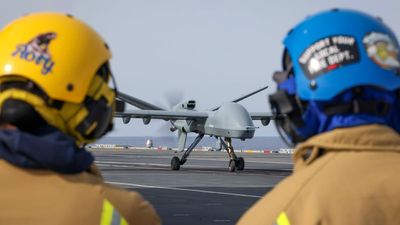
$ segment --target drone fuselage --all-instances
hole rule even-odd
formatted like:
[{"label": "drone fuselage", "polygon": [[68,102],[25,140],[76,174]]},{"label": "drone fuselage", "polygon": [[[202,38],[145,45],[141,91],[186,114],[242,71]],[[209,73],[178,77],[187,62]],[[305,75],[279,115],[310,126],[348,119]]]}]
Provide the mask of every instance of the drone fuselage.
[{"label": "drone fuselage", "polygon": [[[214,111],[207,111],[208,115],[209,115],[207,119],[191,120],[190,121],[184,120],[180,120],[172,121],[173,125],[178,129],[182,129],[186,132],[190,132],[201,133],[212,136],[221,137],[235,138],[245,140],[253,137],[255,132],[255,127],[250,115],[248,111],[241,105],[237,103],[229,102],[228,103],[224,103],[221,107]],[[185,110],[184,108],[179,110]]]}]

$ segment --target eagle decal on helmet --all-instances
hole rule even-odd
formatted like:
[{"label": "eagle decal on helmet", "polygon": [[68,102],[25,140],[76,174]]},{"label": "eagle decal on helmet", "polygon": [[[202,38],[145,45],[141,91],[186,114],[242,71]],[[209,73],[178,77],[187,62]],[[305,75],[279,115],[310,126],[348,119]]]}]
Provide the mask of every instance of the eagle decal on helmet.
[{"label": "eagle decal on helmet", "polygon": [[20,58],[29,62],[33,62],[37,65],[42,65],[41,74],[46,75],[51,71],[55,64],[49,52],[48,47],[51,41],[57,37],[56,33],[52,32],[47,32],[49,33],[40,34],[25,44],[21,44],[17,46],[15,51],[12,54],[12,56],[17,57],[19,56]]},{"label": "eagle decal on helmet", "polygon": [[363,42],[369,57],[378,65],[385,69],[389,69],[400,68],[399,55],[399,50],[397,46],[394,41],[388,35],[381,33],[372,32],[364,37]]}]

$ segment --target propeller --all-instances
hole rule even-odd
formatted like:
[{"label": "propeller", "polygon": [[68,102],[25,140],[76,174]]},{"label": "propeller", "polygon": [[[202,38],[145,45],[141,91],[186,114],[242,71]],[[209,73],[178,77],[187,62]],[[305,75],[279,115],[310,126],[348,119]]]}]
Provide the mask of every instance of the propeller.
[{"label": "propeller", "polygon": [[166,100],[168,104],[168,109],[171,110],[172,110],[174,106],[175,106],[183,101],[183,96],[184,96],[183,92],[182,92],[178,90],[170,90],[172,91],[168,91],[165,95]]},{"label": "propeller", "polygon": [[[164,95],[165,99],[165,104],[166,102],[167,106],[163,108],[165,108],[172,111],[175,106],[183,101],[184,96],[183,92],[182,92],[178,90],[169,90],[171,91],[167,91]],[[166,121],[161,125],[159,127],[156,131],[157,136],[170,136],[172,131],[173,133],[176,129],[170,121]],[[166,105],[164,104],[156,104],[159,105]]]}]

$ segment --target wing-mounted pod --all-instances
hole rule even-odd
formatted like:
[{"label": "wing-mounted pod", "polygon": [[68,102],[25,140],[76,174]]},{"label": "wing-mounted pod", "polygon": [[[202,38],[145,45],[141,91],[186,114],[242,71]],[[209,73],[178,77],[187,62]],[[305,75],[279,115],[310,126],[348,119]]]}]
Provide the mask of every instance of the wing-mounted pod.
[{"label": "wing-mounted pod", "polygon": [[266,119],[262,119],[261,122],[263,126],[265,126],[269,125],[269,124],[271,120],[270,118]]},{"label": "wing-mounted pod", "polygon": [[142,118],[144,125],[148,125],[151,121],[151,117],[144,117]]},{"label": "wing-mounted pod", "polygon": [[128,124],[130,122],[131,118],[130,116],[124,116],[126,117],[122,117],[122,120],[124,124]]}]

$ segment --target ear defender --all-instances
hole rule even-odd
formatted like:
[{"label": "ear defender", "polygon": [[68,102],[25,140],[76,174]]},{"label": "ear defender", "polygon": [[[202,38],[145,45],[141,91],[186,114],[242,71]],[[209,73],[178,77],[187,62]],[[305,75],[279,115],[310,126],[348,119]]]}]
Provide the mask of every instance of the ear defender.
[{"label": "ear defender", "polygon": [[[115,111],[115,101],[116,91],[108,86],[108,83],[112,75],[107,63],[101,66],[93,80],[83,104],[83,106],[80,111],[76,113],[77,118],[69,120],[74,124],[70,128],[79,134],[85,140],[95,140],[99,138],[109,131],[111,131],[113,127],[112,118]],[[78,124],[71,121],[80,121]]]},{"label": "ear defender", "polygon": [[296,127],[300,127],[304,126],[304,122],[302,118],[302,115],[306,106],[305,102],[301,102],[296,95],[296,88],[293,71],[292,63],[290,57],[285,49],[282,62],[283,67],[283,71],[276,71],[273,75],[273,79],[278,85],[277,91],[269,96],[269,100],[270,106],[272,111],[275,116],[282,115],[286,115],[275,121],[275,125],[281,138],[287,145],[292,146],[297,143],[305,139],[296,133]]},{"label": "ear defender", "polygon": [[[25,127],[29,124],[37,124],[34,126],[39,126],[44,121],[76,139],[78,145],[80,145],[92,142],[101,137],[113,128],[112,120],[115,109],[115,90],[108,86],[108,81],[112,75],[109,68],[108,63],[104,63],[100,68],[94,77],[90,85],[87,95],[82,103],[76,103],[57,101],[50,99],[39,87],[29,80],[16,76],[9,76],[0,78],[0,107],[2,111],[0,122],[5,123],[10,123],[18,126]],[[23,124],[24,118],[29,119],[29,123]]]}]

